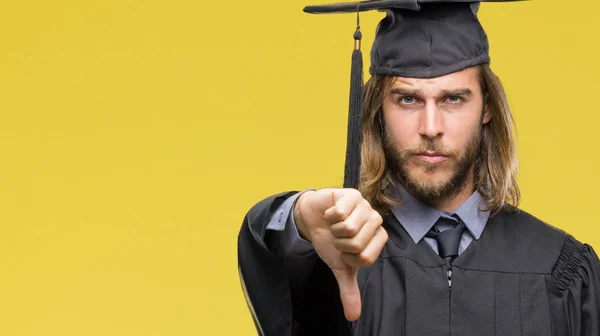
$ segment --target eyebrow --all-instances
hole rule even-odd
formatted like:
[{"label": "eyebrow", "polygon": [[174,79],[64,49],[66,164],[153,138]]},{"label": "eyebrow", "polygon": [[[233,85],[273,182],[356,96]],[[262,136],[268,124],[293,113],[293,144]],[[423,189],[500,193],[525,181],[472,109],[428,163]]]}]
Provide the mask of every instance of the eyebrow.
[{"label": "eyebrow", "polygon": [[[445,98],[453,96],[458,96],[467,97],[472,95],[472,91],[468,88],[457,88],[459,89],[443,90],[441,92],[440,97]],[[405,88],[395,87],[390,90],[389,94],[393,94],[405,96],[422,96],[423,91],[419,89]]]},{"label": "eyebrow", "polygon": [[443,90],[441,95],[442,97],[459,96],[470,96],[472,95],[472,91],[470,89],[466,88],[458,88],[460,89],[447,90]]},{"label": "eyebrow", "polygon": [[423,94],[422,90],[418,89],[412,89],[396,87],[390,90],[389,94],[394,94],[406,96],[419,96]]}]

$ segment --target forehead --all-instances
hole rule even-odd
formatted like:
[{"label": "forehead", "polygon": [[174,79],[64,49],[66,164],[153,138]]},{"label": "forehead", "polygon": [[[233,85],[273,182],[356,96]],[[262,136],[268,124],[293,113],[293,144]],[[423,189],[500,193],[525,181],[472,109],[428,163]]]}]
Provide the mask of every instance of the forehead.
[{"label": "forehead", "polygon": [[392,88],[400,87],[421,90],[448,90],[460,88],[469,88],[474,92],[478,91],[479,86],[478,71],[476,67],[472,67],[463,70],[438,77],[432,78],[414,78],[396,77],[392,80],[391,87]]}]

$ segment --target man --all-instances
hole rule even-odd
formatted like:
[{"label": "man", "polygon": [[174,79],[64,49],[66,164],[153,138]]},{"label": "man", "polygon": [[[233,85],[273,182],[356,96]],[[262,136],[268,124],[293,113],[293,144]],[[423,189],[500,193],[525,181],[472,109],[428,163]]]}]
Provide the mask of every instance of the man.
[{"label": "man", "polygon": [[[501,83],[490,69],[487,39],[477,19],[478,3],[404,0],[381,1],[306,7],[310,13],[347,12],[382,8],[387,14],[378,27],[371,55],[371,78],[366,84],[363,97],[356,71],[360,62],[355,49],[345,188],[281,193],[261,201],[246,215],[239,237],[239,261],[242,284],[259,334],[273,335],[600,335],[600,261],[590,246],[518,209],[519,191],[515,178],[517,167],[512,118]],[[361,117],[362,131],[353,125],[355,115]],[[355,173],[359,153],[360,183]]]}]

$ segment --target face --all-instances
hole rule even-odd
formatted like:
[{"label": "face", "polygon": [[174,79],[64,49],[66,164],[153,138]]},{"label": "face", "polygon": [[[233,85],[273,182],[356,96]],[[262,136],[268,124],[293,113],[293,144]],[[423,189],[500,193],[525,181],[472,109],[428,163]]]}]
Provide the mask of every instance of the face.
[{"label": "face", "polygon": [[466,187],[471,179],[474,166],[480,152],[482,125],[490,121],[491,115],[486,111],[476,68],[469,68],[458,72],[431,79],[403,78],[397,77],[383,102],[383,113],[385,128],[384,146],[387,158],[395,168],[395,176],[414,196],[428,202],[432,202],[454,196]]}]

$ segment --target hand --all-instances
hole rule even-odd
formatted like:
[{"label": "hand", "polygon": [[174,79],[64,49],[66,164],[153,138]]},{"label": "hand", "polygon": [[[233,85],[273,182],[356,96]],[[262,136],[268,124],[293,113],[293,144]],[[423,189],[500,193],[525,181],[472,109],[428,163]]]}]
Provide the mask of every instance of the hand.
[{"label": "hand", "polygon": [[294,219],[301,235],[312,242],[316,252],[332,271],[339,286],[341,298],[346,318],[350,321],[357,320],[361,312],[361,300],[357,279],[358,267],[371,265],[377,259],[387,240],[388,236],[382,226],[382,218],[361,195],[356,189],[323,189],[316,191],[308,191],[300,196],[294,209]]}]

